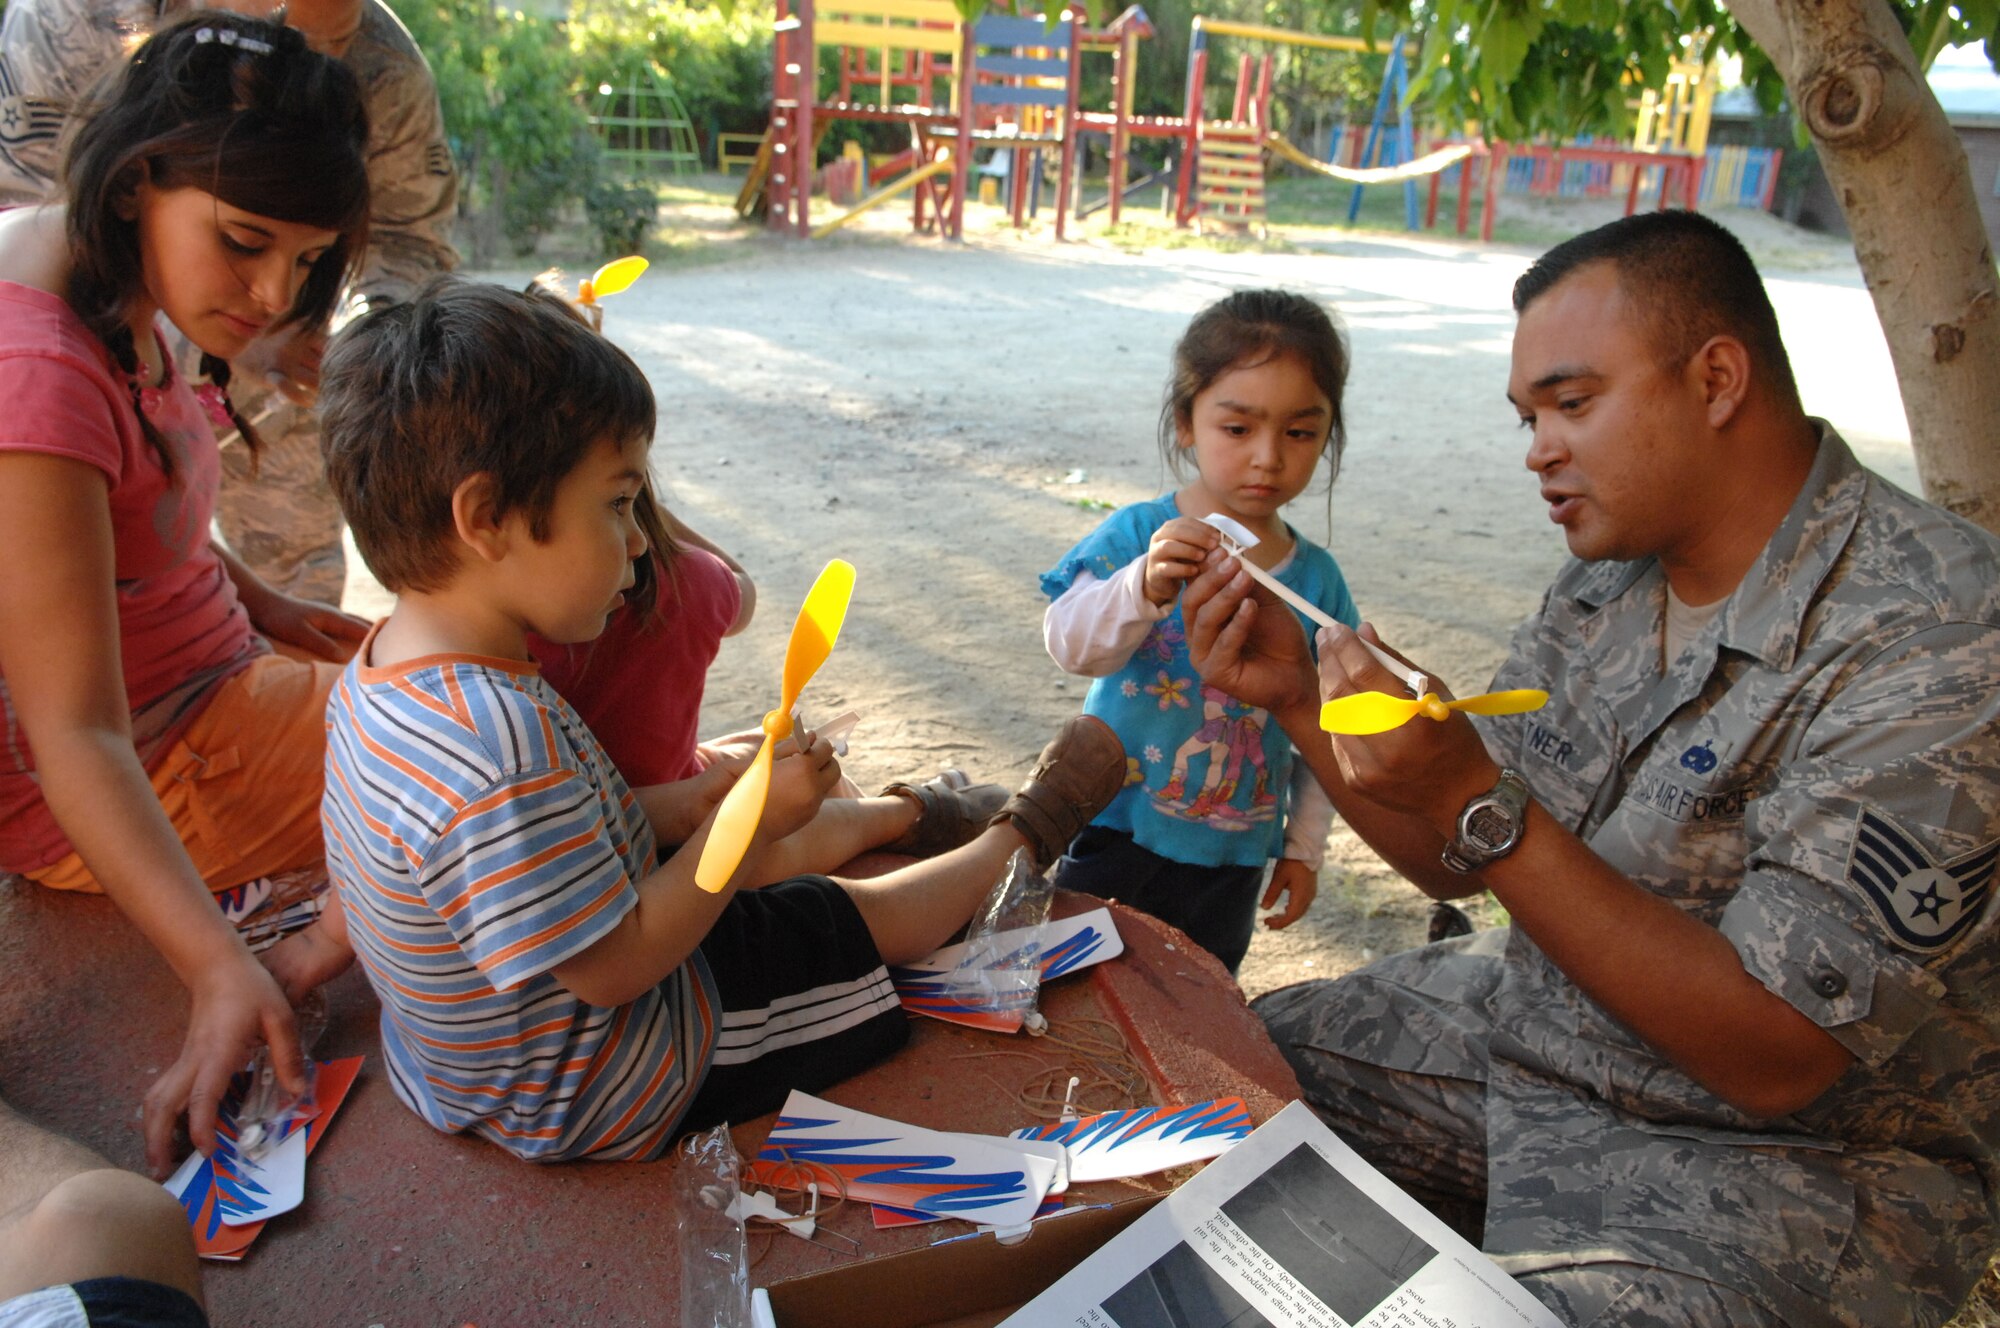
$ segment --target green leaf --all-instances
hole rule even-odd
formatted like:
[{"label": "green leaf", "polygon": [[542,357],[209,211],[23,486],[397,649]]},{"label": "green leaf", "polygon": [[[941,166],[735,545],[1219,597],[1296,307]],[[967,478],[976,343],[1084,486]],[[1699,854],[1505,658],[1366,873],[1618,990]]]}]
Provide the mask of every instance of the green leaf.
[{"label": "green leaf", "polygon": [[1496,0],[1480,30],[1478,38],[1480,85],[1487,93],[1489,100],[1494,100],[1494,89],[1514,79],[1526,56],[1530,39],[1518,23],[1510,21],[1500,13],[1501,0]]},{"label": "green leaf", "polygon": [[1967,41],[1984,41],[1987,45],[1988,57],[2000,69],[2000,52],[1995,49],[2000,43],[2000,0],[1962,0],[1957,6]]},{"label": "green leaf", "polygon": [[1410,95],[1413,102],[1433,85],[1451,52],[1452,45],[1443,28],[1434,26],[1425,34],[1416,70],[1411,75],[1409,86]]}]

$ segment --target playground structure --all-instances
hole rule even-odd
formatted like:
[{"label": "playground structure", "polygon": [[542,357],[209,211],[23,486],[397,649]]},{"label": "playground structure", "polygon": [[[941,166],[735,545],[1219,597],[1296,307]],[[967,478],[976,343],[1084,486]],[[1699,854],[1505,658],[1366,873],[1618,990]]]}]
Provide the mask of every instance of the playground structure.
[{"label": "playground structure", "polygon": [[645,178],[665,172],[678,175],[702,169],[690,117],[676,92],[650,60],[634,63],[618,76],[618,81],[601,83],[589,121],[599,138],[604,161],[616,170],[633,178]]},{"label": "playground structure", "polygon": [[[1457,232],[1467,233],[1472,170],[1478,169],[1484,177],[1480,238],[1490,242],[1502,195],[1509,193],[1549,196],[1624,196],[1624,212],[1629,216],[1648,192],[1657,190],[1657,207],[1731,205],[1769,210],[1775,198],[1782,149],[1708,145],[1708,135],[1715,84],[1714,68],[1693,62],[1675,62],[1662,89],[1646,89],[1637,101],[1636,130],[1630,143],[1581,141],[1569,144],[1469,144],[1474,158],[1458,176]],[[1433,178],[1425,224],[1434,225],[1441,180]]]},{"label": "playground structure", "polygon": [[[795,0],[778,0],[772,121],[737,202],[747,214],[762,198],[773,227],[794,229],[801,237],[824,234],[905,192],[913,194],[913,226],[960,237],[972,145],[982,143],[1011,155],[1012,208],[1018,225],[1028,204],[1029,159],[1048,149],[1060,154],[1061,189],[1067,191],[1074,165],[1079,23],[1069,11],[1053,22],[991,13],[967,25],[950,0]],[[900,124],[911,137],[910,150],[868,174],[869,183],[904,172],[817,229],[810,219],[815,156],[828,124],[840,120]],[[819,100],[820,50],[835,47],[840,92],[830,101]],[[1056,211],[1057,239],[1064,235],[1064,212]]]},{"label": "playground structure", "polygon": [[1209,215],[1224,224],[1263,227],[1264,157],[1267,153],[1355,186],[1348,212],[1350,222],[1358,210],[1361,188],[1370,183],[1404,182],[1408,225],[1416,227],[1415,178],[1435,174],[1468,155],[1470,149],[1452,147],[1417,159],[1407,115],[1398,114],[1393,151],[1384,134],[1389,108],[1407,99],[1406,43],[1399,37],[1389,44],[1387,65],[1360,167],[1347,168],[1312,158],[1270,127],[1273,60],[1270,52],[1254,58],[1247,50],[1239,56],[1232,114],[1225,122],[1204,119],[1209,62],[1208,37],[1216,34],[1262,43],[1358,53],[1374,49],[1362,38],[1304,33],[1262,25],[1213,20],[1196,15],[1192,25],[1185,114],[1202,153],[1192,187],[1185,171],[1177,189],[1176,218],[1183,225]]},{"label": "playground structure", "polygon": [[1073,206],[1079,220],[1107,207],[1114,226],[1121,218],[1123,201],[1138,189],[1172,176],[1175,161],[1170,154],[1167,166],[1135,182],[1126,179],[1132,137],[1154,135],[1178,139],[1181,133],[1178,121],[1156,117],[1136,117],[1134,111],[1139,42],[1155,35],[1155,28],[1145,10],[1135,3],[1100,31],[1087,31],[1080,36],[1084,52],[1103,52],[1111,55],[1111,109],[1106,112],[1080,111],[1075,122],[1076,134],[1103,134],[1109,141],[1109,187],[1105,198],[1088,204],[1063,200],[1065,206]]},{"label": "playground structure", "polygon": [[[1329,160],[1319,160],[1271,125],[1273,54],[1238,53],[1229,114],[1209,119],[1210,39],[1356,53],[1378,49],[1362,39],[1194,17],[1182,116],[1140,116],[1133,112],[1139,42],[1155,32],[1144,10],[1134,5],[1100,31],[1084,27],[1080,8],[1069,6],[1056,21],[991,13],[966,23],[952,0],[776,0],[774,110],[737,202],[744,216],[765,205],[771,225],[805,237],[823,235],[906,193],[912,196],[914,228],[960,239],[972,152],[983,146],[1009,158],[981,169],[1005,177],[1012,223],[1020,227],[1041,205],[1045,152],[1060,160],[1053,232],[1064,239],[1066,220],[1108,209],[1113,225],[1135,190],[1170,180],[1171,211],[1179,227],[1265,230],[1265,182],[1272,161],[1352,185],[1347,219],[1355,220],[1366,185],[1402,183],[1405,225],[1412,230],[1435,226],[1443,184],[1456,180],[1458,233],[1467,233],[1474,190],[1482,193],[1481,239],[1490,241],[1502,191],[1568,192],[1582,170],[1590,193],[1624,189],[1628,215],[1657,179],[1659,205],[1698,206],[1704,195],[1704,155],[1714,74],[1700,65],[1676,65],[1665,88],[1644,92],[1633,143],[1512,144],[1420,138],[1407,116],[1409,43],[1400,37],[1384,46],[1385,70],[1370,124],[1337,137]],[[810,210],[818,148],[829,124],[842,120],[897,124],[908,130],[910,148],[871,165],[844,161],[826,171],[830,194],[852,197],[854,176],[874,190],[815,227]],[[1086,203],[1073,191],[1079,142],[1087,134],[1110,140],[1106,195]],[[1085,54],[1110,54],[1112,97],[1105,111],[1078,106],[1081,61]],[[1136,137],[1169,142],[1165,167],[1132,180],[1131,144]],[[1739,195],[1747,179],[1768,203],[1776,163],[1733,171]],[[822,52],[831,52],[839,89],[829,100],[820,98]],[[1420,206],[1418,182],[1428,180],[1428,205]]]}]

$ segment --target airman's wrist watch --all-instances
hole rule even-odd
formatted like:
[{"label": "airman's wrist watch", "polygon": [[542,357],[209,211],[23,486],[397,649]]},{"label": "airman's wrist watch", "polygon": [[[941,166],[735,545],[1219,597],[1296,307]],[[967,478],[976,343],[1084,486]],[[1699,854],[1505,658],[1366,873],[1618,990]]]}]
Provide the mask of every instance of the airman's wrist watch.
[{"label": "airman's wrist watch", "polygon": [[1480,869],[1510,853],[1521,842],[1530,792],[1523,775],[1511,768],[1503,768],[1494,788],[1470,800],[1459,816],[1455,833],[1441,854],[1442,864],[1454,872],[1465,873]]}]

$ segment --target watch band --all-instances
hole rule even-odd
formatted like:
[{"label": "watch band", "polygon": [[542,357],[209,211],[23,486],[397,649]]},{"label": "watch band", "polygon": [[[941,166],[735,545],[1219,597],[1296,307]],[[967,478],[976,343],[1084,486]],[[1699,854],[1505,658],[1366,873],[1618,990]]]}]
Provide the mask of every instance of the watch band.
[{"label": "watch band", "polygon": [[1477,870],[1509,854],[1519,843],[1523,833],[1530,791],[1522,774],[1511,768],[1503,768],[1494,788],[1470,800],[1460,814],[1453,837],[1443,850],[1440,858],[1446,868],[1461,874]]}]

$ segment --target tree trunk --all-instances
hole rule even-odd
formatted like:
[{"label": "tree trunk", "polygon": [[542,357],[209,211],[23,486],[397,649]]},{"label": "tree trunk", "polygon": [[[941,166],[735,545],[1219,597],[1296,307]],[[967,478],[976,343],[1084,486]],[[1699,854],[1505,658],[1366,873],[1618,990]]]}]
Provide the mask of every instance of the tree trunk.
[{"label": "tree trunk", "polygon": [[1815,144],[1846,221],[1892,355],[1923,487],[1931,500],[2000,534],[2000,285],[1965,153],[1919,69],[1912,49],[1884,0],[1725,0],[1733,16],[1775,63]]}]

